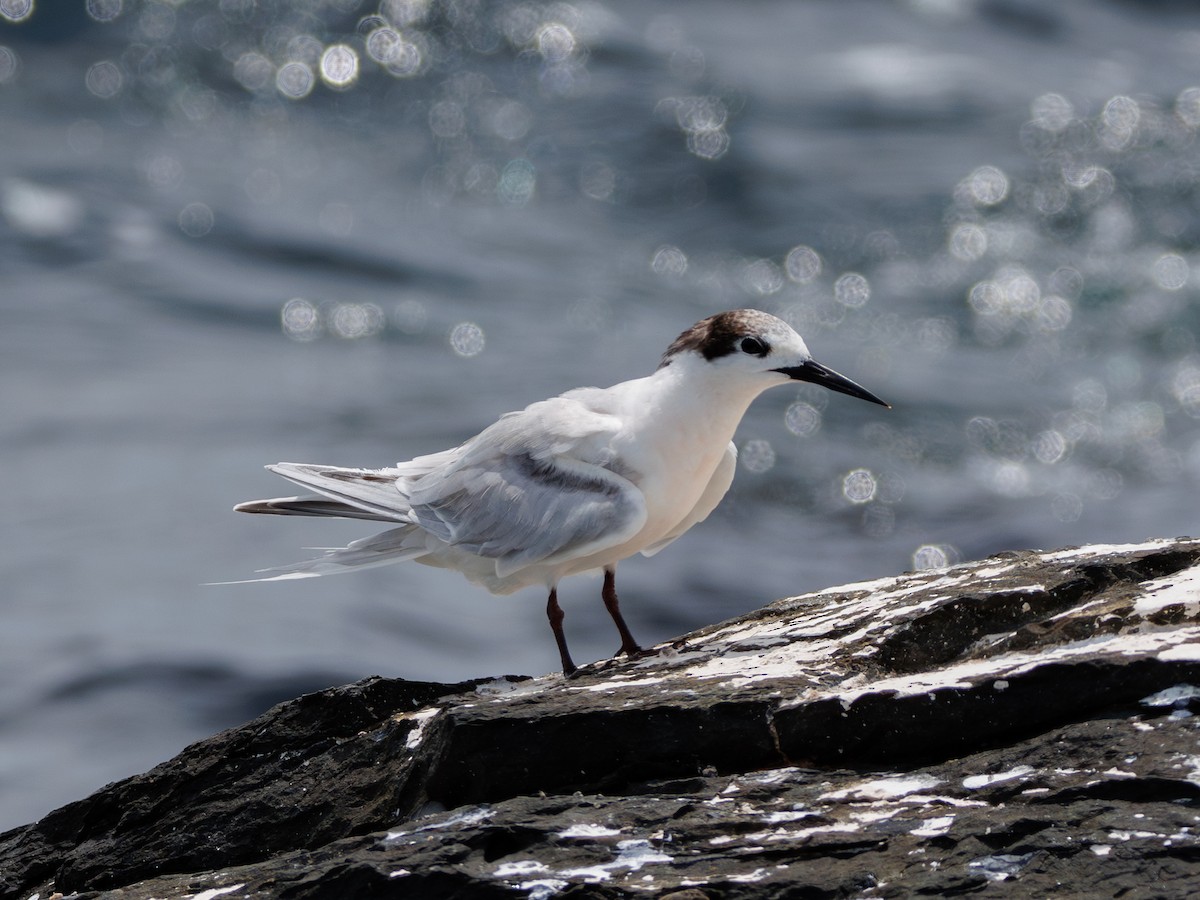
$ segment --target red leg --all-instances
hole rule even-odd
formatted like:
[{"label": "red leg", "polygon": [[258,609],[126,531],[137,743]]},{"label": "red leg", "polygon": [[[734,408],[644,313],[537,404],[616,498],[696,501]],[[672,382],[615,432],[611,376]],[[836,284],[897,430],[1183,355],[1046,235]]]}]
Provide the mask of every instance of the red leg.
[{"label": "red leg", "polygon": [[615,587],[615,569],[605,569],[602,596],[605,606],[614,622],[620,635],[622,643],[617,653],[623,653],[630,658],[640,655],[643,651],[634,638],[622,617],[619,606],[619,602]]},{"label": "red leg", "polygon": [[557,601],[556,587],[551,589],[546,608],[547,616],[559,650],[564,675],[568,676],[573,675],[577,668],[571,659],[562,625],[565,616]]}]

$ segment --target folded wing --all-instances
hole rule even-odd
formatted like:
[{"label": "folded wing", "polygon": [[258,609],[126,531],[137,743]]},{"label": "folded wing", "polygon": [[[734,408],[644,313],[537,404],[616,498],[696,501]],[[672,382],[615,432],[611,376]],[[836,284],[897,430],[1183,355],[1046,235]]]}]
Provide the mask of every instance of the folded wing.
[{"label": "folded wing", "polygon": [[646,522],[645,498],[631,479],[612,470],[610,442],[620,423],[614,417],[594,411],[571,398],[556,398],[507,415],[463,447],[463,453],[450,464],[405,482],[412,517],[424,530],[456,548],[496,561],[496,572],[501,579],[532,564],[552,564],[580,558],[620,544],[637,534]]},{"label": "folded wing", "polygon": [[612,470],[611,439],[621,423],[575,398],[559,397],[507,415],[463,446],[383,469],[365,469],[286,463],[267,468],[320,495],[255,501],[237,506],[238,511],[284,515],[334,516],[400,523],[409,526],[332,551],[320,560],[278,570],[282,577],[324,573],[403,559],[430,557],[427,562],[464,553],[494,561],[496,576],[501,580],[533,564],[554,564],[580,558],[626,542],[641,530],[647,519],[645,497],[628,474]]}]

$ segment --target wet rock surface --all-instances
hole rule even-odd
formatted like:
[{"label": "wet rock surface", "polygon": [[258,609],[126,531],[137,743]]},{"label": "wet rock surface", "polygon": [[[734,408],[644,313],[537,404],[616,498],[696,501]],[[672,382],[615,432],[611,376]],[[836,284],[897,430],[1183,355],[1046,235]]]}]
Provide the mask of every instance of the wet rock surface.
[{"label": "wet rock surface", "polygon": [[445,686],[376,678],[283,704],[247,725],[194,745],[174,759],[0,837],[0,894],[129,897],[579,896],[790,897],[931,895],[1187,897],[1200,893],[1200,697],[1200,540],[1006,554],[971,564],[822,591],[772,604],[745,617],[704,629],[646,659],[589,665],[576,677],[507,678]]}]

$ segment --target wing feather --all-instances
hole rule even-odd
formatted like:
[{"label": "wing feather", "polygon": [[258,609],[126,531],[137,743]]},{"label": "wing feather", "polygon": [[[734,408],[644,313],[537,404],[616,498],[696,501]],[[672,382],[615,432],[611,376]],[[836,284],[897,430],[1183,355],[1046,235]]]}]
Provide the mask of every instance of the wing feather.
[{"label": "wing feather", "polygon": [[[365,469],[290,463],[267,465],[267,469],[323,496],[371,514],[375,518],[390,521],[410,522],[408,504],[398,485],[400,469]],[[263,511],[256,509],[246,509],[245,511]]]},{"label": "wing feather", "polygon": [[631,479],[613,470],[610,443],[621,423],[613,417],[590,409],[576,399],[559,397],[507,415],[462,447],[463,453],[451,463],[405,483],[412,517],[423,529],[455,547],[496,561],[496,572],[501,579],[529,565],[577,559],[624,542],[640,531],[647,518],[645,498]]}]

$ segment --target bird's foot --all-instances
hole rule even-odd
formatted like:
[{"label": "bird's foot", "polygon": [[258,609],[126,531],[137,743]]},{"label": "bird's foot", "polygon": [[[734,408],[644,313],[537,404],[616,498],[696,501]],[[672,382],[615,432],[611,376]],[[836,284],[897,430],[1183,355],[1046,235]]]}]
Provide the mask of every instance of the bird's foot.
[{"label": "bird's foot", "polygon": [[657,647],[648,649],[644,649],[637,644],[627,645],[623,645],[613,654],[612,661],[623,655],[631,660],[636,660],[643,659],[659,655],[662,651]]}]

